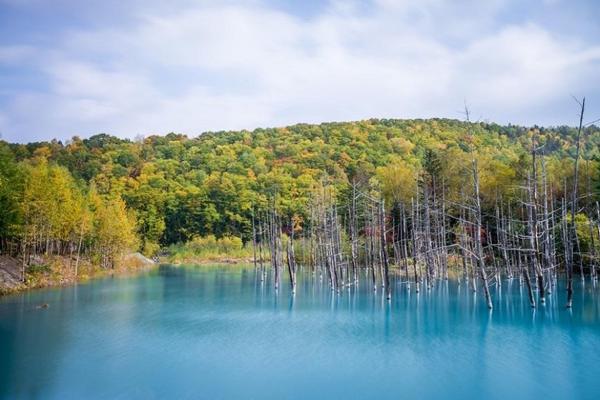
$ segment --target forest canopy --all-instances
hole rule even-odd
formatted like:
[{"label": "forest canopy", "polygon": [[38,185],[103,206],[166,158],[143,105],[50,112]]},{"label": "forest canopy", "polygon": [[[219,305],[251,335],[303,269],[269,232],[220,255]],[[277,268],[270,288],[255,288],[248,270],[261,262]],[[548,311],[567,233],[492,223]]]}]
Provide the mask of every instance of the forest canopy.
[{"label": "forest canopy", "polygon": [[[20,144],[0,142],[0,236],[5,244],[18,239],[28,243],[47,241],[71,249],[83,246],[106,262],[125,248],[138,248],[149,256],[167,246],[210,235],[217,237],[240,237],[245,243],[252,239],[252,216],[273,205],[286,218],[308,219],[308,205],[316,188],[331,184],[342,196],[353,183],[378,191],[391,204],[410,201],[419,179],[434,179],[443,182],[449,201],[460,198],[462,189],[471,183],[469,171],[473,154],[478,161],[483,207],[492,210],[500,198],[506,201],[517,198],[520,186],[526,181],[534,141],[544,159],[549,188],[556,199],[562,197],[572,185],[577,129],[564,126],[555,128],[508,126],[486,123],[470,123],[446,119],[414,120],[371,119],[360,122],[308,124],[250,131],[208,132],[193,138],[177,133],[132,140],[101,134],[84,139],[74,137],[66,142],[57,141]],[[590,125],[583,131],[579,181],[581,193],[598,193],[600,170],[600,128]]]}]

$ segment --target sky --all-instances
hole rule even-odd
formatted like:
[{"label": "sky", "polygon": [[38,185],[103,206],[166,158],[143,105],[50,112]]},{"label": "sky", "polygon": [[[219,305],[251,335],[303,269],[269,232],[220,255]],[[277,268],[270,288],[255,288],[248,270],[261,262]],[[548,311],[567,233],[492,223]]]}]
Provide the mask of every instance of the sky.
[{"label": "sky", "polygon": [[374,118],[464,118],[462,111],[467,102],[474,120],[525,125],[576,125],[578,109],[574,97],[587,97],[586,119],[590,121],[600,117],[600,1],[550,0],[423,0],[317,1],[249,0],[245,1],[135,0],[0,0],[0,135],[3,140],[19,143],[107,133],[128,138],[173,132],[195,136],[202,132]]}]

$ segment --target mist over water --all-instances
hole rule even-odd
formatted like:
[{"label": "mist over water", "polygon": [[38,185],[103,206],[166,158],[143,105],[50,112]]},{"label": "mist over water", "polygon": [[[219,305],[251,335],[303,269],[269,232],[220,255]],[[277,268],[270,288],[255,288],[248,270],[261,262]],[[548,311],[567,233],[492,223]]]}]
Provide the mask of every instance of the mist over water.
[{"label": "mist over water", "polygon": [[[501,288],[493,286],[494,310],[489,312],[480,293],[474,293],[468,285],[453,280],[437,282],[431,290],[421,288],[420,294],[397,279],[394,283],[392,300],[388,303],[381,289],[375,292],[365,273],[358,288],[352,287],[337,294],[329,289],[326,278],[305,270],[299,272],[297,293],[292,295],[284,273],[281,288],[275,293],[270,275],[262,282],[254,267],[164,267],[135,277],[103,279],[67,288],[41,290],[0,298],[0,398],[204,398],[208,399],[355,398],[493,398],[596,399],[600,390],[600,289],[589,282],[576,281],[573,310],[567,310],[564,283],[561,279],[548,297],[546,305],[531,310],[525,286],[520,287],[518,280],[503,281]],[[47,302],[47,309],[37,308]]]}]

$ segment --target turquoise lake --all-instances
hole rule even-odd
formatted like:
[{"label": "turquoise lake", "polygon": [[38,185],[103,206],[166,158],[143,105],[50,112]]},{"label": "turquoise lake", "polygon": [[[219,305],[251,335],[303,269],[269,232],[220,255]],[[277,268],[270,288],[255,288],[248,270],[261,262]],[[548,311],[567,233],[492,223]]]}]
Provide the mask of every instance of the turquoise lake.
[{"label": "turquoise lake", "polygon": [[[336,294],[328,288],[326,280],[309,272],[299,272],[297,293],[292,297],[285,278],[277,294],[269,277],[263,283],[253,267],[164,267],[132,277],[102,279],[67,288],[39,290],[0,298],[0,398],[88,399],[101,398],[175,399],[180,398],[203,399],[391,399],[408,398],[431,399],[600,399],[600,289],[589,282],[577,282],[573,310],[564,309],[564,282],[560,281],[544,306],[532,311],[524,288],[519,287],[518,281],[504,282],[501,290],[492,287],[495,309],[489,313],[481,296],[455,281],[440,281],[432,290],[415,293],[396,280],[392,300],[388,304],[380,290],[375,293],[363,277],[361,286]],[[46,302],[49,308],[38,308]]]}]

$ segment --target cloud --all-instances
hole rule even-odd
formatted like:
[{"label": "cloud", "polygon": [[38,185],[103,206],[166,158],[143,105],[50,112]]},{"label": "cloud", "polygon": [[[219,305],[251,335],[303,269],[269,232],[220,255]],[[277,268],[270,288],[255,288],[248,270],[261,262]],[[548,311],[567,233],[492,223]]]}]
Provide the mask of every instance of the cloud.
[{"label": "cloud", "polygon": [[[7,139],[21,141],[33,137],[61,137],[107,132],[124,136],[175,131],[196,134],[206,130],[236,129],[333,120],[352,120],[374,117],[457,117],[464,98],[485,118],[501,122],[554,124],[564,120],[539,110],[555,107],[557,102],[585,89],[600,92],[600,85],[595,75],[600,59],[600,45],[569,37],[560,37],[537,23],[502,23],[498,16],[508,5],[502,1],[463,3],[453,7],[442,1],[399,2],[380,0],[366,10],[360,3],[334,2],[322,12],[308,19],[264,5],[215,4],[189,5],[179,10],[135,9],[128,19],[130,23],[85,30],[71,30],[59,36],[55,46],[49,49],[0,48],[0,62],[25,63],[44,77],[45,90],[12,91],[1,113],[0,128]],[[460,18],[468,10],[474,18]],[[32,63],[30,54],[35,53],[38,59]]]},{"label": "cloud", "polygon": [[4,65],[5,66],[18,64],[27,60],[31,58],[35,52],[34,48],[30,46],[20,45],[13,45],[9,46],[0,46],[0,66]]}]

